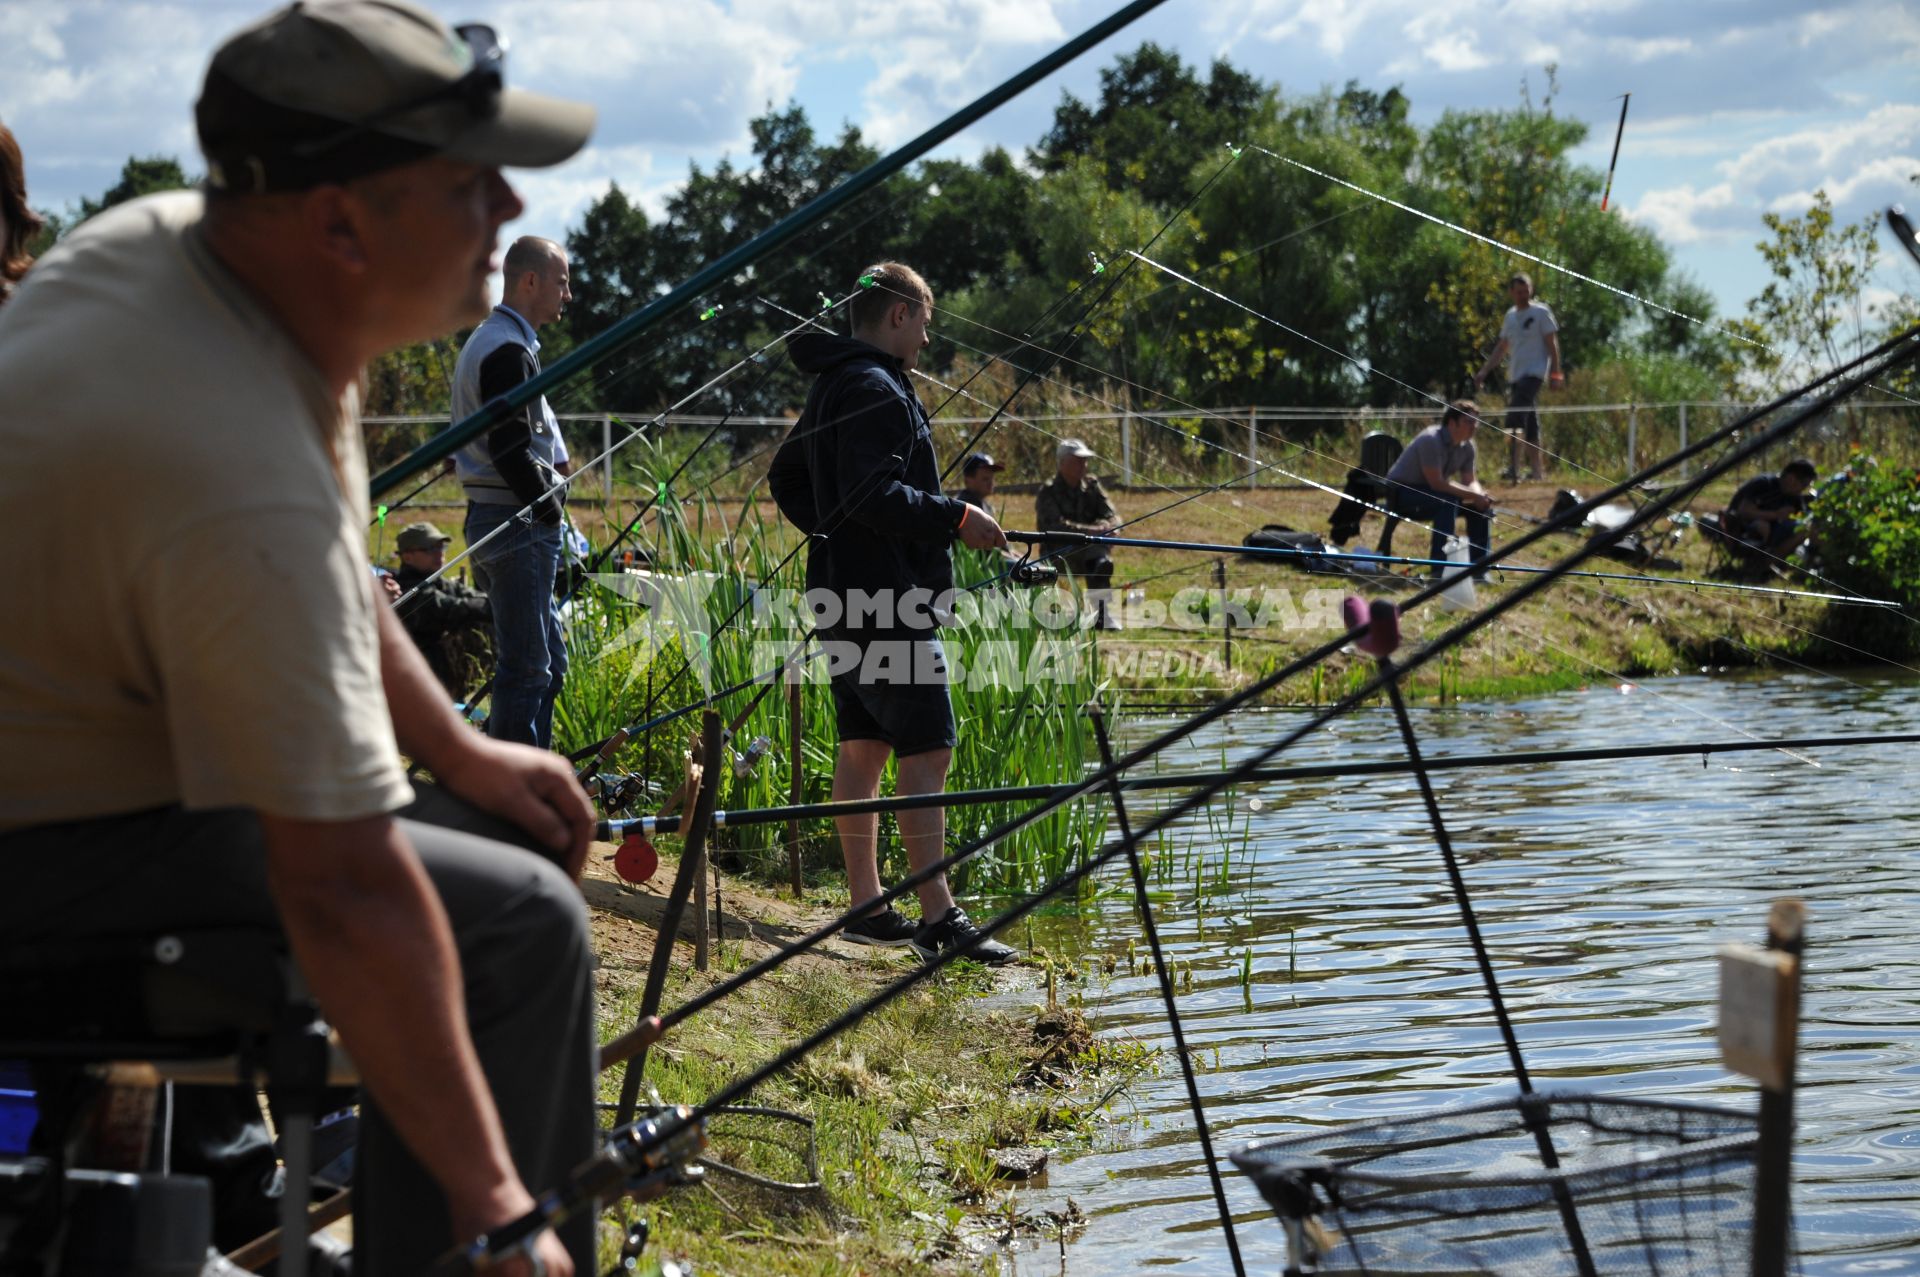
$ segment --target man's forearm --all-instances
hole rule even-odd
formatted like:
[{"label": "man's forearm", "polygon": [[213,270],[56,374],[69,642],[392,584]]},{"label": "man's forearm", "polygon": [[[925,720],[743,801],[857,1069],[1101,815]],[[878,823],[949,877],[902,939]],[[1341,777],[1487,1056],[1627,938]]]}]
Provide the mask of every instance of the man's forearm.
[{"label": "man's forearm", "polygon": [[407,1146],[446,1193],[456,1213],[477,1215],[523,1191],[468,1031],[457,952],[445,911],[397,824],[385,816],[346,822],[288,821],[264,816],[270,886],[300,966],[329,1020],[338,1028],[368,1088]]}]

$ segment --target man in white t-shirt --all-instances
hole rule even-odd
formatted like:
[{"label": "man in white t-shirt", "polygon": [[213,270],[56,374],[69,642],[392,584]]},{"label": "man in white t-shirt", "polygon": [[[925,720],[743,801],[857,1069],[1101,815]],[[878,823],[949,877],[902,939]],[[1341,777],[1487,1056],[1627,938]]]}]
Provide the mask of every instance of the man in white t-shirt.
[{"label": "man in white t-shirt", "polygon": [[1513,304],[1504,318],[1501,334],[1487,360],[1472,380],[1477,391],[1493,368],[1504,359],[1508,361],[1509,392],[1506,425],[1510,446],[1510,462],[1504,478],[1518,480],[1523,445],[1527,456],[1529,477],[1536,482],[1545,478],[1536,400],[1544,384],[1557,388],[1564,384],[1556,318],[1545,304],[1534,300],[1531,277],[1522,272],[1513,275],[1508,283]]},{"label": "man in white t-shirt", "polygon": [[[195,110],[208,189],[145,197],[91,219],[44,258],[0,315],[0,500],[14,543],[0,561],[0,593],[18,604],[0,635],[0,944],[215,926],[281,928],[302,973],[356,1061],[368,1096],[354,1187],[356,1274],[417,1274],[442,1250],[520,1216],[594,1148],[591,950],[577,876],[592,831],[592,812],[563,759],[481,736],[462,723],[374,585],[364,543],[369,488],[357,403],[363,367],[377,354],[481,319],[499,227],[522,210],[498,166],[550,166],[576,153],[592,130],[591,108],[503,88],[503,48],[488,28],[450,29],[406,0],[346,0],[286,7],[231,37],[214,56]],[[546,1274],[592,1272],[592,1213],[533,1242]],[[97,479],[95,513],[73,522],[59,477],[85,469]],[[415,796],[401,751],[438,781]]]}]

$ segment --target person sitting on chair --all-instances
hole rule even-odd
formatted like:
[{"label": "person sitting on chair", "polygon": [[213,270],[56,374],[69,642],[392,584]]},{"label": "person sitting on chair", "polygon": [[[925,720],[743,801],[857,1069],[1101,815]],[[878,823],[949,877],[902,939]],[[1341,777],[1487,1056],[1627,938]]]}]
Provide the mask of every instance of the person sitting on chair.
[{"label": "person sitting on chair", "polygon": [[403,592],[413,595],[398,607],[400,622],[426,659],[430,670],[456,701],[477,682],[486,657],[486,640],[492,624],[491,602],[486,594],[449,577],[437,575],[445,567],[445,549],[451,538],[430,522],[416,522],[402,529],[396,541],[401,567],[394,580]]},{"label": "person sitting on chair", "polygon": [[[1065,439],[1057,447],[1057,475],[1036,493],[1036,518],[1038,532],[1065,531],[1097,535],[1109,534],[1120,526],[1120,518],[1097,478],[1088,474],[1088,460],[1095,455],[1080,439]],[[1065,542],[1048,542],[1041,548],[1069,571],[1086,579],[1087,599],[1094,604],[1097,625],[1105,629],[1121,628],[1117,612],[1110,608],[1113,562],[1105,546],[1085,545],[1071,547]]]},{"label": "person sitting on chair", "polygon": [[[1457,399],[1448,404],[1441,422],[1418,433],[1388,471],[1389,507],[1396,515],[1432,524],[1429,559],[1443,559],[1445,543],[1452,537],[1456,516],[1464,513],[1475,564],[1484,560],[1488,552],[1491,498],[1477,478],[1474,437],[1479,421],[1479,408],[1472,399]],[[1394,522],[1389,521],[1378,550],[1382,556],[1390,556]]]},{"label": "person sitting on chair", "polygon": [[1807,511],[1807,496],[1818,475],[1814,464],[1802,457],[1789,463],[1778,475],[1761,475],[1749,480],[1736,491],[1720,523],[1726,534],[1756,547],[1777,558],[1785,558],[1803,543],[1807,536],[1797,517]]}]

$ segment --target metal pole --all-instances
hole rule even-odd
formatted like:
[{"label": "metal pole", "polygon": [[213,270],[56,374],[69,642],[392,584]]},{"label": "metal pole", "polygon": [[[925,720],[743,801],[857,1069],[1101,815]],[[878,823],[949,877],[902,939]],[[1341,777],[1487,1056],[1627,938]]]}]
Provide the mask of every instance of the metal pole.
[{"label": "metal pole", "polygon": [[610,509],[614,491],[614,478],[612,452],[612,414],[606,413],[601,417],[602,431],[602,457],[603,501]]},{"label": "metal pole", "polygon": [[1626,470],[1630,473],[1636,469],[1637,446],[1637,405],[1629,405],[1629,419],[1628,424]]},{"label": "metal pole", "polygon": [[[798,666],[790,667],[789,702],[790,804],[797,808],[803,802],[803,735],[802,690]],[[786,822],[786,833],[790,886],[796,900],[803,894],[803,886],[799,820],[796,816]]]},{"label": "metal pole", "polygon": [[[1678,405],[1678,438],[1680,450],[1685,451],[1688,445],[1688,405],[1683,402]],[[1683,463],[1681,469],[1681,478],[1689,477],[1691,471],[1690,463]]]},{"label": "metal pole", "polygon": [[1247,486],[1250,490],[1258,486],[1259,452],[1257,425],[1258,419],[1258,407],[1251,404],[1248,409],[1247,436],[1247,455],[1248,459]]},{"label": "metal pole", "polygon": [[371,495],[374,500],[414,474],[439,461],[509,417],[515,411],[637,339],[642,333],[711,289],[722,284],[1078,56],[1160,5],[1165,0],[1134,0],[886,156],[790,214],[745,243],[709,263],[697,273],[518,386],[441,433],[371,481]]},{"label": "metal pole", "polygon": [[1800,994],[1803,970],[1805,908],[1799,900],[1777,900],[1769,913],[1766,948],[1789,954],[1794,961],[1775,1020],[1781,1085],[1778,1089],[1762,1085],[1760,1097],[1751,1273],[1756,1277],[1784,1277],[1789,1268],[1791,1241],[1791,1163],[1795,1122],[1794,1101]]},{"label": "metal pole", "polygon": [[1133,482],[1132,442],[1131,425],[1132,416],[1130,410],[1121,417],[1122,486],[1131,486]]}]

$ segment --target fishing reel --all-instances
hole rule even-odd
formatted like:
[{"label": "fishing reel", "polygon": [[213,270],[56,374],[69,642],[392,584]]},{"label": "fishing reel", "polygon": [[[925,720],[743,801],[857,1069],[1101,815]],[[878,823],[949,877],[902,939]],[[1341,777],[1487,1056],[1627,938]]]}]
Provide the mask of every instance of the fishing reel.
[{"label": "fishing reel", "polygon": [[610,1132],[601,1157],[624,1172],[623,1195],[641,1202],[659,1197],[671,1188],[699,1184],[706,1173],[697,1163],[709,1145],[705,1119],[697,1116],[691,1105],[659,1106],[650,1116]]},{"label": "fishing reel", "polygon": [[643,778],[632,773],[599,771],[586,778],[583,782],[587,795],[594,800],[609,814],[628,809],[645,797],[651,788]]},{"label": "fishing reel", "polygon": [[744,752],[732,750],[730,746],[728,751],[731,756],[733,776],[737,779],[744,779],[752,775],[762,759],[770,754],[772,749],[772,740],[767,735],[759,735],[752,738]]},{"label": "fishing reel", "polygon": [[1010,573],[1010,579],[1017,585],[1035,587],[1054,584],[1059,576],[1059,568],[1053,563],[1034,560],[1022,560],[1014,565]]}]

